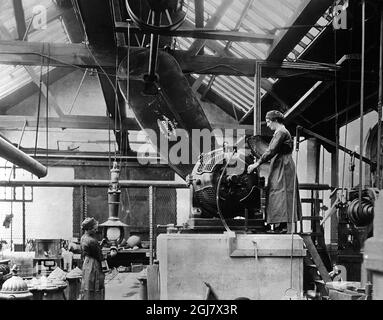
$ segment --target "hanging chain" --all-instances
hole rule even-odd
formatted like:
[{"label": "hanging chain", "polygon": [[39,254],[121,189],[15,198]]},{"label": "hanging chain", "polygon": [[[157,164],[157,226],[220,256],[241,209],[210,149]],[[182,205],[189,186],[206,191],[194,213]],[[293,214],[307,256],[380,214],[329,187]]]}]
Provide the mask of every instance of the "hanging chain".
[{"label": "hanging chain", "polygon": [[85,217],[88,217],[88,197],[87,186],[83,186],[83,195],[84,199],[83,201],[84,209],[84,213]]}]

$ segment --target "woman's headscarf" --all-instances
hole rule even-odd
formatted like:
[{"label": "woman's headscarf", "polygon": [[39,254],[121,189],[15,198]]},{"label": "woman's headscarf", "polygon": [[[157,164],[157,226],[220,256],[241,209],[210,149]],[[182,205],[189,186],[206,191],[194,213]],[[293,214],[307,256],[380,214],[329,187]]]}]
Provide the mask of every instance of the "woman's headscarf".
[{"label": "woman's headscarf", "polygon": [[276,110],[272,110],[266,113],[266,118],[272,121],[276,121],[283,124],[284,116],[280,111]]},{"label": "woman's headscarf", "polygon": [[90,230],[94,228],[98,223],[98,221],[92,217],[88,217],[84,219],[81,226],[82,230]]}]

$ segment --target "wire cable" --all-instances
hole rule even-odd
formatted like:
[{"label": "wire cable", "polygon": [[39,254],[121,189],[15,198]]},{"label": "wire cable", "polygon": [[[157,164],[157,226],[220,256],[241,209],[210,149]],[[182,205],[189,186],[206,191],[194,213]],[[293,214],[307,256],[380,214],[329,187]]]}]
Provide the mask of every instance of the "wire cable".
[{"label": "wire cable", "polygon": [[[115,84],[110,77],[108,73],[106,72],[92,52],[89,46],[89,38],[86,29],[84,21],[81,14],[80,10],[76,1],[74,1],[81,25],[82,25],[84,32],[85,39],[84,40],[84,44],[95,63],[105,76],[108,81],[113,89],[115,98],[115,109],[114,113],[115,127],[115,131],[119,130],[120,136],[120,146],[121,148],[122,136],[122,122],[120,106],[118,100],[117,81],[118,59],[118,52],[116,49],[115,56]],[[114,153],[114,157],[116,161],[117,155],[117,147],[115,144]],[[117,126],[119,121],[119,127]]]},{"label": "wire cable", "polygon": [[[352,68],[350,67],[348,70],[348,80],[347,84],[346,101],[346,106],[350,105],[351,81],[350,83],[351,78],[351,72]],[[345,199],[345,190],[344,186],[345,174],[345,170],[346,164],[345,166],[346,158],[346,153],[344,153],[343,156],[343,160],[342,181],[342,198]],[[346,113],[344,139],[344,145],[347,149],[348,131],[348,120],[349,112],[347,111]],[[352,48],[353,40],[352,33],[354,29],[352,27],[350,31],[351,33],[349,37],[349,51],[351,52]]]},{"label": "wire cable", "polygon": [[[230,232],[231,230],[227,224],[223,216],[220,205],[219,196],[220,192],[220,188],[222,181],[222,179],[225,173],[227,168],[231,161],[234,155],[237,153],[236,148],[234,148],[234,150],[231,155],[229,159],[230,160],[227,160],[221,173],[217,184],[216,195],[216,199],[217,211],[220,218],[227,232]],[[223,154],[223,160],[225,160],[225,154]]]},{"label": "wire cable", "polygon": [[[126,105],[129,109],[130,108],[129,104],[130,94],[130,51],[131,45],[130,47],[131,39],[130,29],[130,25],[129,23],[128,30],[127,41],[128,45],[127,48],[127,52],[126,79],[126,92],[127,100],[125,100],[125,107]],[[129,133],[127,129],[126,131],[126,148],[128,148],[129,140]],[[126,158],[126,165],[127,163],[128,162]],[[130,146],[129,144],[129,148],[130,150]]]},{"label": "wire cable", "polygon": [[84,72],[83,76],[80,82],[79,86],[77,90],[71,106],[69,111],[68,114],[71,114],[72,110],[73,110],[74,106],[79,94],[84,81],[87,74],[88,73],[88,69],[86,68]]},{"label": "wire cable", "polygon": [[[294,241],[294,226],[293,222],[295,217],[297,217],[297,195],[298,197],[297,190],[298,187],[297,182],[297,175],[298,169],[297,171],[299,156],[299,142],[298,140],[299,138],[297,134],[296,139],[296,161],[294,170],[293,197],[293,210],[291,220],[291,241],[290,264],[290,287],[285,290],[285,297],[289,297],[290,299],[294,296],[290,293],[293,293],[294,291],[294,295],[298,296],[298,290],[293,287],[293,263]],[[303,232],[303,230],[300,231]]]},{"label": "wire cable", "polygon": [[[117,130],[119,130],[119,150],[121,154],[123,151],[122,138],[123,134],[121,128],[122,121],[121,120],[121,115],[119,103],[117,90],[115,89],[114,92],[114,127],[117,134]],[[115,60],[115,71],[116,75],[114,80],[115,82],[115,87],[116,89],[117,87],[117,83],[118,59],[118,55],[116,51]],[[114,152],[114,161],[117,162],[116,157],[117,159],[117,148],[115,145]],[[120,125],[118,128],[118,120],[120,120]],[[116,134],[116,138],[117,140],[117,136]],[[120,164],[121,166],[121,161]]]},{"label": "wire cable", "polygon": [[[49,157],[49,118],[48,120],[49,114],[49,87],[50,83],[49,74],[49,67],[50,69],[49,58],[47,62],[46,82],[46,165],[48,169]],[[48,56],[50,56],[50,47],[48,43]]]},{"label": "wire cable", "polygon": [[[42,91],[43,73],[44,58],[42,55],[41,57],[41,65],[40,70],[39,89],[38,103],[37,114],[37,122],[36,127],[35,144],[34,155],[36,158],[38,141],[39,127],[40,114],[41,104]],[[44,43],[43,45],[43,52],[44,50]]]}]

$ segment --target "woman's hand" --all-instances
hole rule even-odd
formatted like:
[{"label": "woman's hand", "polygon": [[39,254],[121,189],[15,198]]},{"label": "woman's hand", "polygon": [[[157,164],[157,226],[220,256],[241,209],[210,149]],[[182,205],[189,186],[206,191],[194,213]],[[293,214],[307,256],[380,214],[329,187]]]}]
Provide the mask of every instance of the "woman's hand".
[{"label": "woman's hand", "polygon": [[247,169],[247,173],[249,174],[253,172],[253,171],[259,167],[259,163],[257,161],[256,163],[249,165]]},{"label": "woman's hand", "polygon": [[106,243],[107,245],[108,240],[105,238],[104,238],[100,241],[100,245],[101,247],[105,245]]}]

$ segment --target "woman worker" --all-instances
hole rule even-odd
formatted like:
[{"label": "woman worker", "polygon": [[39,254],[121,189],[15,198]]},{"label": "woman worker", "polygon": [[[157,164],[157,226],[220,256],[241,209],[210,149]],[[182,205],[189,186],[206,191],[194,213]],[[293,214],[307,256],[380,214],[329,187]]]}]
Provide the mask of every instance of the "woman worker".
[{"label": "woman worker", "polygon": [[84,258],[82,269],[82,275],[81,290],[80,294],[81,300],[105,300],[105,290],[104,281],[105,277],[102,268],[101,262],[103,258],[101,246],[95,236],[98,229],[98,221],[93,218],[86,218],[82,223],[82,229],[84,233],[80,240],[82,254]]},{"label": "woman worker", "polygon": [[[254,164],[248,166],[247,172],[250,173],[264,163],[270,160],[270,170],[268,180],[268,185],[266,203],[266,215],[268,224],[274,224],[274,232],[281,233],[291,232],[293,223],[300,219],[302,211],[301,206],[298,189],[298,184],[294,162],[292,158],[293,141],[289,132],[285,127],[283,123],[284,117],[282,113],[276,110],[273,110],[266,113],[266,124],[274,133],[273,137],[268,148]],[[296,198],[294,202],[294,194]]]}]

